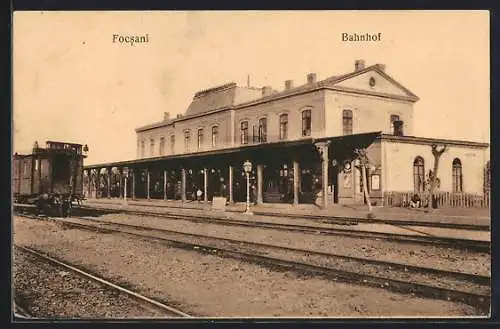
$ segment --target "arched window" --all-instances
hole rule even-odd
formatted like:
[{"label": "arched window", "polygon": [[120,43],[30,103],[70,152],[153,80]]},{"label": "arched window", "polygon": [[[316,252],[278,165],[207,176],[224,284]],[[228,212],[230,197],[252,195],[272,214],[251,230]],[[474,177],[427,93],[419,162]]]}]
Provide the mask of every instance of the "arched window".
[{"label": "arched window", "polygon": [[456,158],[455,158],[452,163],[452,191],[455,192],[462,192],[462,165],[460,159]]},{"label": "arched window", "polygon": [[302,113],[302,136],[310,136],[311,134],[311,128],[312,124],[311,115],[311,110],[307,109],[309,110],[304,110]]},{"label": "arched window", "polygon": [[279,131],[280,137],[279,135],[280,140],[285,140],[287,139],[288,131],[288,114],[283,114],[281,115],[280,116],[280,133]]},{"label": "arched window", "polygon": [[418,156],[414,159],[413,166],[414,188],[415,193],[416,192],[423,192],[425,187],[425,169],[424,160],[422,157]]},{"label": "arched window", "polygon": [[201,149],[203,145],[203,141],[204,133],[202,128],[198,129],[197,147],[199,151]]},{"label": "arched window", "polygon": [[248,121],[242,121],[241,124],[241,144],[248,144],[248,136],[249,138],[248,131]]},{"label": "arched window", "polygon": [[353,132],[353,115],[351,110],[343,110],[343,116],[342,114],[343,122],[343,135],[351,135]]}]

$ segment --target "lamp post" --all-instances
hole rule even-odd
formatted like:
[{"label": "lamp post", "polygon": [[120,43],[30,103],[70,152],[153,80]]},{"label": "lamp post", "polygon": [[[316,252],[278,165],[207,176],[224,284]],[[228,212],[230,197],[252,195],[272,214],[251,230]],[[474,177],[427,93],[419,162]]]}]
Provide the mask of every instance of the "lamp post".
[{"label": "lamp post", "polygon": [[124,203],[127,203],[127,187],[128,173],[128,169],[126,166],[124,169],[123,167],[124,183]]},{"label": "lamp post", "polygon": [[248,160],[244,162],[243,167],[244,171],[246,175],[247,185],[247,196],[246,209],[245,213],[248,214],[252,214],[252,212],[250,210],[250,186],[249,175],[252,169],[252,163]]}]

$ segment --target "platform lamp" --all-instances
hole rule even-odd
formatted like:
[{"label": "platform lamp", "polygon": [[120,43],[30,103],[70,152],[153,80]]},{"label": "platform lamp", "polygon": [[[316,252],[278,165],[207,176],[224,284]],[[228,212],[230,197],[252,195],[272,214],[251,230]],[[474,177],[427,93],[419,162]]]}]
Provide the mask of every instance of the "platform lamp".
[{"label": "platform lamp", "polygon": [[86,143],[83,147],[83,150],[84,156],[88,156],[87,155],[89,151],[89,148],[87,144]]},{"label": "platform lamp", "polygon": [[251,216],[252,212],[250,210],[250,184],[249,175],[252,170],[252,163],[248,160],[244,162],[243,167],[244,171],[246,175],[247,185],[247,192],[246,209],[245,214],[250,214]]},{"label": "platform lamp", "polygon": [[124,203],[128,202],[127,201],[127,183],[129,171],[128,167],[124,167],[122,171],[124,176]]}]

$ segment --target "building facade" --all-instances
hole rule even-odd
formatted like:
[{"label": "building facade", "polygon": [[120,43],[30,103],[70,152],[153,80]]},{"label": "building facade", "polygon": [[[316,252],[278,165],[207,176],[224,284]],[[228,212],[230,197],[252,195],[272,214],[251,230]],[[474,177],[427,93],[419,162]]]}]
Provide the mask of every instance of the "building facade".
[{"label": "building facade", "polygon": [[256,191],[254,196],[257,202],[316,203],[321,205],[359,203],[365,202],[362,189],[361,176],[353,151],[358,148],[367,148],[370,162],[366,178],[369,194],[376,203],[383,204],[385,192],[425,192],[429,171],[435,165],[431,149],[432,144],[446,145],[447,149],[440,159],[439,165],[440,191],[483,193],[484,168],[488,159],[487,150],[489,144],[464,141],[425,138],[413,136],[414,105],[418,97],[386,73],[385,65],[377,64],[366,67],[363,60],[356,60],[352,72],[331,77],[318,81],[315,73],[308,74],[303,83],[297,86],[290,80],[285,81],[281,92],[269,86],[261,88],[238,86],[232,83],[197,92],[185,113],[174,118],[165,112],[163,120],[137,129],[137,160],[119,163],[88,166],[88,170],[97,170],[127,167],[135,168],[133,179],[139,170],[139,185],[146,185],[142,196],[151,197],[153,185],[157,186],[158,197],[188,199],[192,189],[203,186],[208,200],[214,196],[224,194],[231,201],[242,201],[244,183],[241,171],[243,158],[254,162],[252,176]]}]

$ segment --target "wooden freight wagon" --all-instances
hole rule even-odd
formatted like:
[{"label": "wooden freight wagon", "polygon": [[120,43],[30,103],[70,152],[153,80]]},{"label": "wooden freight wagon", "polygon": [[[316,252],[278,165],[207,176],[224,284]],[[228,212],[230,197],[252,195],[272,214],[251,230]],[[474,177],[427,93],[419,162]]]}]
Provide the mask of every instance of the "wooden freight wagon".
[{"label": "wooden freight wagon", "polygon": [[27,155],[15,154],[13,158],[13,190],[14,202],[19,203],[35,203],[42,197],[45,199],[52,199],[55,197],[77,199],[81,199],[83,195],[83,160],[86,156],[83,149],[82,145],[78,144],[61,142],[47,141],[45,148],[40,148],[36,142],[32,153]]}]

